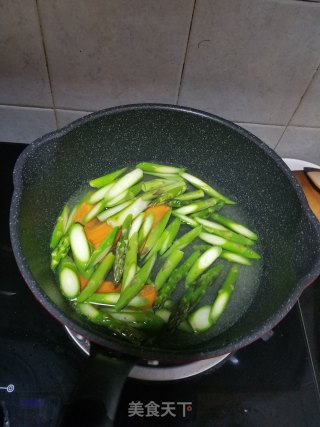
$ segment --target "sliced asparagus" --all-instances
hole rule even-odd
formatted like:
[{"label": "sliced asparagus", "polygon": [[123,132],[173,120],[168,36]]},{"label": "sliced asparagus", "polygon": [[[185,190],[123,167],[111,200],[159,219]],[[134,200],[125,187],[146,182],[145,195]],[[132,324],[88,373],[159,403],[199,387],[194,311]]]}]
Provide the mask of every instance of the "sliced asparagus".
[{"label": "sliced asparagus", "polygon": [[182,321],[186,319],[189,313],[197,306],[201,299],[205,294],[208,289],[215,281],[220,274],[223,269],[223,265],[220,264],[213,267],[203,274],[200,277],[195,284],[188,288],[180,300],[176,308],[172,313],[169,320],[168,326],[169,330],[173,331]]},{"label": "sliced asparagus", "polygon": [[90,258],[90,250],[89,246],[83,226],[78,223],[76,223],[71,226],[70,231],[70,244],[72,252],[76,265],[85,270]]},{"label": "sliced asparagus", "polygon": [[143,174],[142,170],[137,168],[122,177],[114,184],[112,186],[108,193],[105,196],[105,200],[109,201],[113,199],[126,190],[131,187],[142,179],[143,175]]},{"label": "sliced asparagus", "polygon": [[169,277],[180,262],[183,257],[184,253],[183,252],[179,250],[174,250],[166,260],[161,268],[158,273],[155,279],[155,285],[157,290],[160,290],[163,285]]},{"label": "sliced asparagus", "polygon": [[148,311],[146,310],[142,311],[126,309],[119,312],[115,310],[111,309],[107,311],[111,317],[117,320],[127,323],[132,326],[136,328],[142,329],[148,331],[157,331],[165,326],[165,321],[159,316],[155,315],[153,311]]},{"label": "sliced asparagus", "polygon": [[171,210],[169,210],[161,219],[158,223],[151,231],[147,239],[143,249],[141,253],[141,258],[143,258],[155,247],[159,240],[169,220],[171,214]]},{"label": "sliced asparagus", "polygon": [[123,168],[122,168],[110,173],[100,177],[94,179],[89,182],[89,183],[91,187],[100,188],[105,186],[111,183],[122,174],[127,170],[127,167]]},{"label": "sliced asparagus", "polygon": [[155,206],[166,203],[166,202],[183,193],[186,191],[186,184],[182,181],[178,181],[167,186],[162,188],[162,194],[160,195],[151,202],[151,206]]},{"label": "sliced asparagus", "polygon": [[101,243],[92,253],[89,260],[87,267],[88,268],[95,266],[98,263],[107,255],[112,248],[119,229],[119,227],[115,227],[104,239]]},{"label": "sliced asparagus", "polygon": [[125,191],[106,203],[107,208],[108,207],[113,207],[119,205],[119,204],[132,199],[141,191],[142,184],[138,183]]},{"label": "sliced asparagus", "polygon": [[53,270],[57,267],[60,262],[68,253],[70,249],[70,240],[68,235],[66,235],[61,238],[58,244],[51,254],[51,269]]},{"label": "sliced asparagus", "polygon": [[176,197],[177,200],[182,201],[186,201],[199,199],[204,197],[204,195],[205,195],[203,190],[197,190],[193,191],[187,192],[181,195]]},{"label": "sliced asparagus", "polygon": [[54,229],[52,235],[50,245],[51,249],[55,249],[63,235],[65,234],[67,230],[66,230],[69,212],[69,210],[68,206],[65,206],[61,214],[58,218]]},{"label": "sliced asparagus", "polygon": [[92,207],[92,208],[85,217],[83,222],[86,223],[87,223],[96,217],[106,208],[106,203],[107,203],[104,199],[102,200],[101,200]]},{"label": "sliced asparagus", "polygon": [[192,219],[193,218],[197,217],[200,218],[206,218],[210,217],[212,213],[217,212],[226,204],[224,202],[219,200],[215,205],[204,210],[196,212],[197,213],[191,214]]},{"label": "sliced asparagus", "polygon": [[230,300],[232,293],[234,289],[234,285],[238,277],[239,269],[237,265],[233,265],[230,269],[223,283],[213,304],[210,312],[209,319],[211,324],[215,324],[225,310],[226,307]]},{"label": "sliced asparagus", "polygon": [[139,231],[141,227],[144,220],[145,216],[144,212],[142,212],[133,220],[129,233],[129,238],[131,238],[134,233],[139,233]]},{"label": "sliced asparagus", "polygon": [[138,242],[140,247],[149,234],[152,228],[155,218],[155,214],[152,212],[145,217],[139,233],[139,237]]},{"label": "sliced asparagus", "polygon": [[225,259],[230,262],[236,263],[249,266],[250,264],[251,266],[251,261],[247,258],[241,255],[231,252],[223,250],[220,256],[221,258]]},{"label": "sliced asparagus", "polygon": [[115,257],[114,256],[110,251],[102,261],[94,272],[86,286],[81,292],[78,297],[77,300],[79,303],[87,300],[92,294],[96,292],[96,291],[103,281],[111,269],[113,265]]},{"label": "sliced asparagus", "polygon": [[130,205],[132,204],[132,200],[130,200],[108,209],[98,215],[98,219],[102,222],[106,221],[109,218],[113,216],[122,211]]},{"label": "sliced asparagus", "polygon": [[79,295],[80,291],[80,282],[75,264],[73,262],[70,257],[66,257],[60,262],[59,269],[59,276],[60,288],[63,295],[70,299],[74,299]]},{"label": "sliced asparagus", "polygon": [[143,287],[147,280],[150,274],[155,263],[156,258],[156,254],[148,260],[141,268],[136,274],[131,283],[127,288],[121,291],[120,298],[115,307],[118,312],[128,305],[133,298],[138,294]]},{"label": "sliced asparagus", "polygon": [[117,226],[121,226],[128,215],[132,215],[132,219],[136,218],[136,217],[148,207],[149,203],[148,201],[144,201],[140,196],[140,198],[136,199],[128,206],[117,214],[109,218],[108,221],[109,224],[114,227]]},{"label": "sliced asparagus", "polygon": [[195,311],[188,317],[188,321],[192,328],[194,332],[200,332],[208,330],[211,326],[212,325],[210,320],[209,317],[211,310],[211,306],[209,305],[204,305],[199,308]]},{"label": "sliced asparagus", "polygon": [[156,190],[166,186],[172,183],[173,182],[166,179],[154,179],[152,180],[146,181],[142,183],[142,191],[147,192]]},{"label": "sliced asparagus", "polygon": [[[120,293],[118,292],[108,292],[106,293],[95,293],[90,296],[85,302],[86,303],[90,303],[95,305],[108,306],[114,306],[118,301],[120,297]],[[145,298],[141,296],[137,295],[137,296],[133,298],[130,302],[130,306],[135,307],[142,307],[147,305],[149,301]]]},{"label": "sliced asparagus", "polygon": [[212,263],[219,257],[222,251],[221,247],[214,246],[204,252],[196,261],[189,271],[186,277],[185,283],[185,287],[188,288],[205,270],[209,268]]},{"label": "sliced asparagus", "polygon": [[200,251],[196,251],[191,254],[189,258],[178,268],[173,272],[171,276],[164,284],[161,288],[158,294],[156,301],[154,305],[154,309],[158,309],[162,308],[169,299],[176,288],[177,284],[184,278],[185,278],[188,272],[192,266],[199,257],[201,252]]},{"label": "sliced asparagus", "polygon": [[205,200],[192,203],[193,204],[186,205],[180,208],[176,209],[175,213],[186,215],[206,209],[217,204],[217,199],[213,198],[210,198]]},{"label": "sliced asparagus", "polygon": [[179,174],[183,173],[185,169],[173,166],[163,165],[154,163],[146,162],[142,162],[138,164],[137,163],[136,167],[146,172],[160,173],[163,174]]},{"label": "sliced asparagus", "polygon": [[161,255],[168,250],[168,249],[172,244],[178,233],[181,225],[181,221],[177,218],[172,221],[172,222],[165,230],[160,238],[159,243],[159,251],[160,255]]},{"label": "sliced asparagus", "polygon": [[217,191],[206,183],[200,179],[188,173],[184,173],[180,174],[185,180],[189,182],[194,186],[202,190],[211,196],[224,201],[224,202],[228,204],[232,204],[236,203],[234,202],[228,198]]},{"label": "sliced asparagus", "polygon": [[126,253],[123,272],[122,289],[123,290],[129,286],[133,279],[136,273],[137,269],[137,265],[138,243],[138,233],[136,232],[129,238],[128,245],[128,249]]},{"label": "sliced asparagus", "polygon": [[260,255],[256,252],[249,248],[243,245],[229,241],[222,237],[217,236],[213,234],[202,232],[199,236],[200,239],[212,245],[220,246],[224,249],[228,251],[236,253],[248,258],[256,259],[260,259]]},{"label": "sliced asparagus", "polygon": [[204,228],[206,230],[216,235],[224,238],[233,242],[245,245],[252,245],[254,242],[246,237],[242,235],[240,235],[234,232],[220,224],[203,218],[200,218],[196,216],[194,219],[197,223],[201,224]]},{"label": "sliced asparagus", "polygon": [[79,313],[87,318],[94,323],[101,325],[105,327],[111,331],[116,335],[120,337],[125,339],[134,344],[139,345],[145,341],[146,337],[142,332],[122,322],[112,318],[107,314],[105,314],[98,310],[97,308],[90,304],[82,303],[84,304],[76,304],[75,307]]},{"label": "sliced asparagus", "polygon": [[230,299],[232,292],[234,288],[234,284],[238,274],[237,268],[233,266],[230,270],[220,291],[219,292],[217,297],[212,306],[208,305],[203,306],[198,309],[189,316],[188,320],[190,324],[195,332],[201,332],[209,329],[217,321],[224,311]]},{"label": "sliced asparagus", "polygon": [[118,241],[116,248],[115,260],[114,265],[114,279],[116,286],[120,283],[123,273],[126,255],[128,244],[129,238],[128,240],[129,230],[131,225],[132,219],[132,215],[128,215],[124,221],[122,227],[121,231],[121,235]]},{"label": "sliced asparagus", "polygon": [[244,226],[233,221],[219,214],[213,212],[212,216],[215,220],[215,221],[240,234],[252,240],[257,240],[258,238],[257,234],[256,234]]},{"label": "sliced asparagus", "polygon": [[181,249],[183,249],[188,245],[197,237],[198,237],[201,232],[202,228],[201,226],[200,226],[193,229],[186,233],[174,242],[170,248],[165,252],[164,256],[168,256],[171,252],[177,249],[183,250]]},{"label": "sliced asparagus", "polygon": [[184,214],[177,213],[177,211],[173,211],[173,215],[180,219],[183,222],[193,227],[197,227],[199,224],[196,220],[187,215],[182,215]]},{"label": "sliced asparagus", "polygon": [[102,187],[98,190],[94,192],[88,197],[87,202],[87,203],[91,204],[95,204],[104,199],[107,195],[114,184],[111,183]]}]

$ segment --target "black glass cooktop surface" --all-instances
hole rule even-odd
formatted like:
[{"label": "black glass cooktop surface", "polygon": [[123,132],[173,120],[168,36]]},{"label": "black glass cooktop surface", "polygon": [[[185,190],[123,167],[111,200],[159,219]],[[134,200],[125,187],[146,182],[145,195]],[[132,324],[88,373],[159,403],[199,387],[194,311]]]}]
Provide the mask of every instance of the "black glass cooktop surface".
[{"label": "black glass cooktop surface", "polygon": [[[313,427],[320,426],[320,396],[319,392],[320,342],[320,279],[305,291],[299,302],[289,314],[269,335],[232,355],[219,366],[192,378],[170,382],[151,382],[128,379],[124,388],[116,419],[115,426],[161,426],[228,427]],[[59,413],[86,366],[87,358],[74,344],[61,324],[54,320],[34,298],[21,276],[15,262],[10,243],[8,224],[9,206],[12,193],[12,172],[15,160],[26,145],[0,143],[1,232],[0,249],[0,427],[44,427],[56,426]]]}]

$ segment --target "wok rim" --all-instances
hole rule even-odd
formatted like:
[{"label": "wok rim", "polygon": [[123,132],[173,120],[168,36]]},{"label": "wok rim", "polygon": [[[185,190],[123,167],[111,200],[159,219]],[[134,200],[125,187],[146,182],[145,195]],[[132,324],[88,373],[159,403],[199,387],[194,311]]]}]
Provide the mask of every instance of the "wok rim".
[{"label": "wok rim", "polygon": [[169,110],[188,113],[211,120],[237,132],[261,148],[277,165],[285,175],[296,193],[301,206],[314,230],[320,247],[320,224],[310,208],[301,187],[284,161],[266,144],[257,137],[233,122],[213,114],[196,109],[177,105],[154,103],[143,103],[141,104],[130,104],[108,108],[86,115],[62,128],[41,136],[24,149],[18,158],[13,171],[14,190],[11,203],[9,221],[11,242],[15,258],[19,269],[26,283],[36,298],[47,311],[57,320],[97,344],[110,350],[145,360],[157,360],[164,362],[182,362],[199,360],[214,357],[233,352],[252,343],[265,334],[274,327],[287,315],[299,298],[304,288],[316,280],[320,273],[320,257],[314,262],[313,267],[307,274],[298,280],[295,287],[288,300],[283,304],[263,324],[252,329],[249,333],[218,349],[213,350],[201,351],[194,347],[188,347],[177,350],[159,348],[155,349],[145,346],[137,347],[127,342],[111,337],[102,338],[98,333],[93,333],[67,317],[64,312],[51,301],[37,283],[25,262],[23,253],[19,243],[18,221],[13,220],[18,217],[19,207],[22,191],[22,173],[25,161],[34,150],[54,139],[58,139],[73,130],[86,123],[104,116],[134,110],[152,109]]}]

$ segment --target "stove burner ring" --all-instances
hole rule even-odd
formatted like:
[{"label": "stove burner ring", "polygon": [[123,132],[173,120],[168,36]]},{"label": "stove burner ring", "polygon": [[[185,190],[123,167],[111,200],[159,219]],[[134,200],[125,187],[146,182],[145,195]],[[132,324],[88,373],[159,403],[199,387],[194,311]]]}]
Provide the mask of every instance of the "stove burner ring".
[{"label": "stove burner ring", "polygon": [[[153,381],[168,381],[186,378],[202,373],[216,366],[228,357],[230,353],[216,357],[181,365],[165,367],[159,366],[159,361],[155,360],[149,360],[145,366],[139,365],[135,365],[129,374],[129,377],[135,379]],[[66,331],[78,347],[88,356],[90,355],[90,341],[66,326],[65,327]]]}]

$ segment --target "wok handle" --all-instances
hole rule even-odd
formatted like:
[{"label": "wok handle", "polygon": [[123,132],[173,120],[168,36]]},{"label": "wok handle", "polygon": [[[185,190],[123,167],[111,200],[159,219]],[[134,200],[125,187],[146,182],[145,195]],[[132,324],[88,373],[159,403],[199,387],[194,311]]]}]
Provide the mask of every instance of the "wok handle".
[{"label": "wok handle", "polygon": [[99,347],[91,343],[91,351],[89,365],[83,374],[78,384],[72,394],[69,401],[65,406],[63,410],[59,427],[112,427],[114,422],[122,389],[129,373],[136,361],[128,358],[118,358],[108,355]]}]

